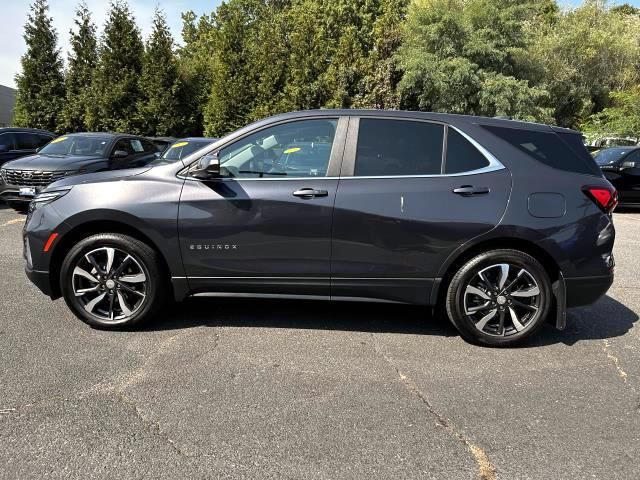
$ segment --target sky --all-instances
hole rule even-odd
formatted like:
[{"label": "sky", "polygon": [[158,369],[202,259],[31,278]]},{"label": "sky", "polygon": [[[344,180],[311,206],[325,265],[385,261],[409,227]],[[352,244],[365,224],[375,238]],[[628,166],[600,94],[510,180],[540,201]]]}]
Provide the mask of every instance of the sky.
[{"label": "sky", "polygon": [[[20,58],[26,50],[23,38],[23,27],[28,15],[31,0],[2,0],[2,14],[3,24],[0,30],[0,85],[15,87],[14,77],[20,68]],[[181,41],[181,13],[188,10],[192,10],[198,14],[208,13],[214,10],[221,0],[128,0],[142,34],[146,37],[150,33],[151,19],[154,9],[158,6],[166,12],[168,22],[177,41]],[[73,25],[75,10],[79,0],[49,0],[50,14],[53,18],[53,22],[58,34],[59,43],[66,61],[69,44],[69,31]],[[105,20],[110,0],[86,0],[93,14],[93,19],[100,31]],[[560,3],[575,6],[581,4],[582,0],[561,0]],[[640,0],[626,0],[626,2],[640,7]],[[626,3],[620,0],[614,3]]]}]

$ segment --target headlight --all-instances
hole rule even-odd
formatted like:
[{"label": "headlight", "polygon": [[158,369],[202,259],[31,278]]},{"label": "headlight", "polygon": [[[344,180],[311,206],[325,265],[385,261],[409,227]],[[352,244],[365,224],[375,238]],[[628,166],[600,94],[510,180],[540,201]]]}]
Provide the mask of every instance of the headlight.
[{"label": "headlight", "polygon": [[71,189],[65,189],[63,190],[59,190],[41,193],[36,196],[31,202],[29,206],[29,211],[30,213],[47,204],[51,203],[67,194]]}]

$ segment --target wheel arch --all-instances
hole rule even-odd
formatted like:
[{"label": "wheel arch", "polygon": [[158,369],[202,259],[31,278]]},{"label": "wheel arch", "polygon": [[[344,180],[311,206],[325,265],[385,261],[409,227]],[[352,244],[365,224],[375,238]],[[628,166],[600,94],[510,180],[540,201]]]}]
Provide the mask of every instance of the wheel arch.
[{"label": "wheel arch", "polygon": [[444,267],[444,272],[441,276],[441,281],[436,296],[437,305],[442,305],[451,280],[455,274],[465,263],[481,253],[492,250],[503,249],[507,249],[518,250],[528,254],[537,259],[542,265],[549,276],[551,283],[559,279],[561,274],[561,269],[559,264],[548,251],[535,242],[516,237],[499,237],[488,239],[476,243],[461,251]]},{"label": "wheel arch", "polygon": [[63,261],[73,246],[83,239],[95,234],[106,233],[116,233],[130,236],[148,245],[157,252],[161,260],[161,267],[166,273],[169,278],[171,271],[163,252],[153,240],[139,229],[132,226],[126,223],[112,220],[93,220],[78,225],[64,234],[53,251],[49,269],[51,286],[51,297],[55,299],[61,297],[60,274]]}]

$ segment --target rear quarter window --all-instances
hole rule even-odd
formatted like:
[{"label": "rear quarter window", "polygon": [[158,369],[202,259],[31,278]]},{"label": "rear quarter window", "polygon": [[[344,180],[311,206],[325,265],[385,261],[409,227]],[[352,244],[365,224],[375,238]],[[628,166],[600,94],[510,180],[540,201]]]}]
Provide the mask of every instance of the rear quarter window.
[{"label": "rear quarter window", "polygon": [[482,127],[529,156],[548,166],[561,170],[577,173],[601,176],[601,172],[594,160],[583,145],[581,136],[577,133],[558,133],[551,131],[543,131],[491,126],[486,125]]},{"label": "rear quarter window", "polygon": [[446,157],[444,174],[452,174],[476,171],[488,166],[489,162],[482,153],[459,133],[452,128],[448,128]]}]

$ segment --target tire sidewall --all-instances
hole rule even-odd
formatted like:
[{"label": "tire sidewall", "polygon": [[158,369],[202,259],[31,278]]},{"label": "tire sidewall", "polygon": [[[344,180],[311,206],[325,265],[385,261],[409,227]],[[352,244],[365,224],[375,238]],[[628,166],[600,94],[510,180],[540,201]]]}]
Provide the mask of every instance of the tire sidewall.
[{"label": "tire sidewall", "polygon": [[[533,257],[523,252],[512,250],[494,250],[478,255],[467,262],[455,275],[449,285],[446,304],[447,312],[450,319],[465,339],[475,343],[487,346],[514,346],[521,343],[532,335],[542,327],[546,321],[553,303],[553,298],[551,282],[548,274],[542,265]],[[535,318],[522,331],[507,337],[498,337],[483,333],[476,328],[464,311],[464,292],[469,281],[480,271],[485,268],[500,263],[505,263],[526,269],[533,277],[538,284],[541,295],[541,304]]]},{"label": "tire sidewall", "polygon": [[[71,249],[64,259],[60,273],[60,279],[61,291],[66,303],[73,313],[84,322],[94,327],[104,329],[126,329],[138,324],[150,316],[162,300],[161,273],[158,268],[157,255],[151,248],[136,239],[120,234],[99,234],[88,237],[81,241]],[[140,309],[124,321],[116,323],[105,322],[87,312],[75,298],[72,285],[74,268],[80,258],[90,251],[104,247],[113,247],[124,251],[132,255],[142,268],[147,278],[147,290],[144,303]]]}]

